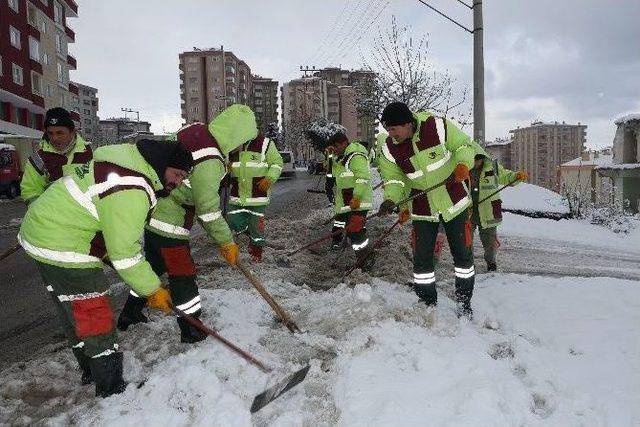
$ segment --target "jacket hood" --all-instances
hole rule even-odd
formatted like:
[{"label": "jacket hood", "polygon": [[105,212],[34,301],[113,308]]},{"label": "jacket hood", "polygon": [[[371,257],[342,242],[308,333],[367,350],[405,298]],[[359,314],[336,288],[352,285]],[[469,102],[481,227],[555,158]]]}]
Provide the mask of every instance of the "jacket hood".
[{"label": "jacket hood", "polygon": [[93,157],[94,161],[102,161],[109,162],[134,171],[146,176],[151,181],[155,191],[161,191],[164,187],[162,181],[154,169],[145,159],[135,145],[131,144],[118,144],[114,145],[109,145],[97,148]]},{"label": "jacket hood", "polygon": [[243,144],[256,138],[258,134],[257,125],[254,113],[248,106],[238,104],[234,104],[224,110],[209,123],[208,127],[209,131],[214,137],[218,143],[222,152],[226,157],[233,150]]}]

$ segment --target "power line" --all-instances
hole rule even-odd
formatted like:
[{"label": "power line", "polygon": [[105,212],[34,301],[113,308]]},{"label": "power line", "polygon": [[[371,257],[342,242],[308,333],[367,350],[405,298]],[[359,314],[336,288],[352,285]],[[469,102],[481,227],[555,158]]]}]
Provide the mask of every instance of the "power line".
[{"label": "power line", "polygon": [[369,13],[369,11],[373,5],[374,2],[379,0],[370,0],[368,4],[365,6],[365,10],[355,22],[351,28],[345,35],[340,42],[336,47],[332,55],[328,59],[329,65],[338,58],[342,51],[341,49],[344,44],[357,28],[361,26],[362,22],[365,21],[366,17]]},{"label": "power line", "polygon": [[318,46],[313,54],[309,58],[308,63],[312,63],[315,56],[320,53],[321,49],[323,49],[330,36],[334,31],[339,20],[341,20],[344,15],[344,13],[349,4],[350,0],[346,0],[343,7],[341,11],[335,18],[332,24],[321,43]]},{"label": "power line", "polygon": [[360,33],[359,37],[346,49],[344,54],[340,58],[340,59],[344,58],[349,51],[349,50],[358,45],[363,36],[367,34],[370,27],[376,22],[377,22],[379,17],[382,13],[388,6],[391,2],[388,0],[386,2],[380,9],[376,15]]},{"label": "power line", "polygon": [[421,3],[434,11],[440,15],[458,26],[464,30],[472,34],[474,33],[474,31],[469,29],[452,18],[448,16],[434,7],[430,5],[423,0],[417,0]]},{"label": "power line", "polygon": [[[364,5],[364,2],[360,1],[355,5],[354,9],[347,19],[343,26],[340,27],[341,33],[344,28],[344,32],[342,36],[342,43],[343,43],[348,31],[347,29],[353,20],[354,16],[358,15],[358,9],[360,9],[360,5]],[[323,62],[327,62],[328,59],[331,58],[334,53],[330,48],[336,43],[332,43],[327,46],[324,54],[319,58],[318,57],[317,63]],[[335,41],[339,40],[341,36],[337,35],[334,39]]]}]

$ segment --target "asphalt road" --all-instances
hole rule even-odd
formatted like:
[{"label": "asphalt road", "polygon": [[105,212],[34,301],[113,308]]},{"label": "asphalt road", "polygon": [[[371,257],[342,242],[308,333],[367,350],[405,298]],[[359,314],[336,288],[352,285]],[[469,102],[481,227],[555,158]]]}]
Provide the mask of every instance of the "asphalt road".
[{"label": "asphalt road", "polygon": [[[54,306],[40,279],[35,263],[21,250],[0,262],[0,371],[9,364],[29,359],[47,350],[51,346],[64,342],[64,337],[59,328]],[[328,206],[324,195],[307,193],[306,189],[314,186],[320,177],[310,177],[306,172],[298,172],[296,178],[281,180],[274,185],[271,205],[267,208],[267,217],[301,218],[307,215],[311,209]],[[25,207],[20,200],[9,200],[2,198],[0,202],[0,251],[14,244],[19,225],[19,219],[24,215]],[[108,272],[108,276],[113,283],[119,281],[115,274]],[[115,306],[120,308],[123,295],[117,295]]]}]

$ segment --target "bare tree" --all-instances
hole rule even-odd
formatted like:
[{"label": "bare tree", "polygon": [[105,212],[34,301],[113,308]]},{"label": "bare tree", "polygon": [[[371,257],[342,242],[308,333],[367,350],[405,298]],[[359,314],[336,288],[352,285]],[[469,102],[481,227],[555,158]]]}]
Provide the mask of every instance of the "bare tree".
[{"label": "bare tree", "polygon": [[372,56],[369,60],[364,60],[365,67],[375,72],[375,77],[364,81],[357,88],[360,100],[357,106],[361,113],[377,117],[388,103],[398,101],[406,103],[412,111],[431,111],[448,118],[456,119],[462,126],[471,125],[471,108],[466,102],[469,88],[465,87],[458,92],[455,88],[455,79],[447,72],[437,72],[429,57],[429,43],[426,35],[415,41],[411,36],[409,26],[399,26],[393,16],[390,29],[381,30],[377,37]]}]

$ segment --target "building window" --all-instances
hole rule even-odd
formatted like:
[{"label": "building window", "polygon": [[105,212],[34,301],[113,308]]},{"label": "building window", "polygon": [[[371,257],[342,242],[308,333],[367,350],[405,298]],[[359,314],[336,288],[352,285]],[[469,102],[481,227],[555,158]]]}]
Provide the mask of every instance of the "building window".
[{"label": "building window", "polygon": [[13,9],[17,14],[19,11],[19,5],[18,1],[20,0],[8,0],[8,4],[11,9]]},{"label": "building window", "polygon": [[52,89],[50,84],[47,84],[46,86],[46,90],[45,92],[46,96],[51,97],[52,95]]},{"label": "building window", "polygon": [[24,84],[23,75],[23,69],[19,66],[15,64],[12,64],[13,76],[13,82],[18,85],[22,86]]},{"label": "building window", "polygon": [[42,59],[41,63],[46,66],[50,65],[49,64],[49,58],[47,53],[45,52],[44,51],[42,55]]},{"label": "building window", "polygon": [[64,55],[64,43],[61,35],[59,33],[55,35],[56,51],[58,53],[62,55]]},{"label": "building window", "polygon": [[29,2],[27,2],[27,17],[28,23],[32,26],[36,28],[38,27],[38,22],[37,17],[38,17],[36,8]]},{"label": "building window", "polygon": [[91,104],[90,100],[84,99],[83,102],[84,105],[90,106]]},{"label": "building window", "polygon": [[20,31],[15,28],[12,26],[9,27],[10,35],[10,39],[11,45],[15,47],[17,49],[21,49],[20,35]]},{"label": "building window", "polygon": [[47,32],[47,23],[44,18],[40,21],[40,31],[42,34],[46,34]]},{"label": "building window", "polygon": [[65,97],[64,92],[61,92],[60,95],[60,107],[64,108],[65,106]]},{"label": "building window", "polygon": [[92,124],[91,119],[84,119],[84,123],[86,126],[90,126]]},{"label": "building window", "polygon": [[63,83],[64,83],[64,69],[61,63],[59,61],[57,64],[57,76],[58,82]]},{"label": "building window", "polygon": [[63,8],[61,4],[55,0],[54,5],[54,19],[55,23],[61,26],[63,25],[64,14],[63,13]]},{"label": "building window", "polygon": [[41,96],[42,94],[42,79],[40,75],[40,74],[33,72],[31,74],[32,92],[37,95]]},{"label": "building window", "polygon": [[29,46],[30,58],[35,61],[40,62],[40,46],[39,41],[34,38],[30,36],[29,37]]}]

